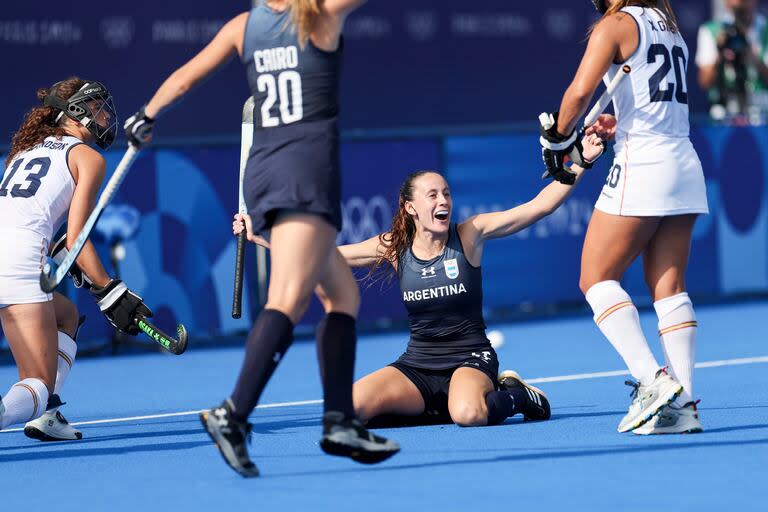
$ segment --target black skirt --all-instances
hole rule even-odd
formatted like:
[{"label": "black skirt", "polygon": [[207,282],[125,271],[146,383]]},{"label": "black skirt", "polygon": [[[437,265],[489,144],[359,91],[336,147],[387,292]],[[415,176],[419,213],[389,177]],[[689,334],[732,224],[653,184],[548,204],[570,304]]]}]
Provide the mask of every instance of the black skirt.
[{"label": "black skirt", "polygon": [[288,211],[309,213],[321,216],[338,230],[341,230],[341,182],[338,129],[335,118],[326,120],[295,124],[279,127],[256,130],[246,166],[244,181],[244,198],[253,223],[254,232],[263,233],[270,230],[279,211]]}]

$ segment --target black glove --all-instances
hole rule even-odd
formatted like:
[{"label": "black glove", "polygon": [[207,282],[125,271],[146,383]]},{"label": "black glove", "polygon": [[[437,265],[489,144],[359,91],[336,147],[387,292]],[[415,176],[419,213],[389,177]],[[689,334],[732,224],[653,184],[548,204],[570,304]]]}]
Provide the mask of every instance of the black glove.
[{"label": "black glove", "polygon": [[[50,253],[51,257],[57,265],[60,265],[63,259],[67,257],[68,253],[66,246],[66,233],[51,246]],[[75,262],[70,268],[67,274],[70,276],[76,288],[84,287],[89,290],[92,286],[92,283],[88,277],[80,270]]]},{"label": "black glove", "polygon": [[101,288],[92,287],[90,292],[95,298],[100,309],[107,319],[116,329],[127,334],[134,335],[138,334],[139,330],[134,321],[137,316],[151,317],[153,313],[143,302],[141,297],[129,290],[121,280],[111,280],[105,287]]},{"label": "black glove", "polygon": [[565,157],[569,158],[576,164],[585,169],[591,168],[595,160],[589,162],[583,155],[583,148],[581,142],[583,132],[574,130],[570,135],[564,136],[556,131],[558,111],[551,114],[545,113],[540,114],[539,119],[541,125],[540,130],[540,143],[542,147],[542,156],[546,169],[544,177],[550,176],[560,183],[571,185],[575,183],[576,175],[565,166]]},{"label": "black glove", "polygon": [[145,105],[138,112],[127,118],[124,124],[126,135],[130,143],[137,148],[141,148],[150,142],[152,137],[152,132],[154,120],[146,115],[145,110]]}]

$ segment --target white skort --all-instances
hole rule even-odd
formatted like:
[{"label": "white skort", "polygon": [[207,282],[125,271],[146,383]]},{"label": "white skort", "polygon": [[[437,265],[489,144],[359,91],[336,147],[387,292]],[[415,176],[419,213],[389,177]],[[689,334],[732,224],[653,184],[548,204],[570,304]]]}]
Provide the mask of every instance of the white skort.
[{"label": "white skort", "polygon": [[630,138],[615,145],[616,153],[604,186],[594,207],[608,214],[624,216],[666,216],[686,214],[708,214],[705,180],[701,164],[696,152],[688,138]]},{"label": "white skort", "polygon": [[29,230],[0,231],[0,308],[10,305],[43,302],[52,300],[52,294],[44,293],[40,287],[39,278],[41,270],[45,262],[48,249],[48,241],[41,235]]}]

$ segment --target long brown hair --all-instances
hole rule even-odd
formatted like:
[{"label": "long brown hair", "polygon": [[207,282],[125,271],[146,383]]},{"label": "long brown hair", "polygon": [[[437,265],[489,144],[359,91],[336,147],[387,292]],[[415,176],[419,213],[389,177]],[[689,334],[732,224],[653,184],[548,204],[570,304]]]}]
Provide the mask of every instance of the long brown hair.
[{"label": "long brown hair", "polygon": [[320,14],[320,0],[287,0],[290,13],[291,23],[298,36],[299,43],[302,49],[305,47],[315,26],[316,21]]},{"label": "long brown hair", "polygon": [[667,25],[672,32],[678,31],[678,25],[677,20],[672,8],[669,0],[617,0],[612,3],[602,18],[612,15],[624,8],[630,6],[637,6],[654,9],[661,13],[664,18]]},{"label": "long brown hair", "polygon": [[[62,123],[57,123],[56,118],[60,111],[52,107],[40,105],[33,108],[27,113],[21,125],[12,138],[11,148],[6,159],[6,166],[10,164],[16,155],[41,143],[49,136],[61,137],[66,134]],[[36,93],[37,99],[41,102],[52,90],[57,97],[66,100],[81,88],[86,82],[78,77],[73,76],[56,84],[50,88],[39,88]]]},{"label": "long brown hair", "polygon": [[425,174],[440,174],[435,171],[422,171],[413,172],[407,176],[400,188],[399,195],[398,208],[392,219],[390,231],[379,234],[379,242],[384,249],[383,253],[377,260],[366,277],[371,278],[386,263],[394,264],[412,244],[416,230],[416,226],[412,217],[406,210],[406,202],[413,201],[414,189],[414,181]]}]

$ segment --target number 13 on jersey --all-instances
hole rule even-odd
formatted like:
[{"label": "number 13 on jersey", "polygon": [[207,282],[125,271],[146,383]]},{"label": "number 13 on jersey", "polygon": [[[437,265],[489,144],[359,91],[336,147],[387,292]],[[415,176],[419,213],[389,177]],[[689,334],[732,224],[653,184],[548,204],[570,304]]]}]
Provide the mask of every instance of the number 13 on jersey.
[{"label": "number 13 on jersey", "polygon": [[[290,124],[299,121],[303,118],[303,102],[301,76],[297,71],[291,70],[281,71],[277,76],[270,74],[260,74],[257,80],[257,86],[259,91],[267,94],[260,108],[261,112],[262,127],[275,127],[281,124]],[[279,110],[279,118],[272,115],[271,111],[276,102]]]}]

